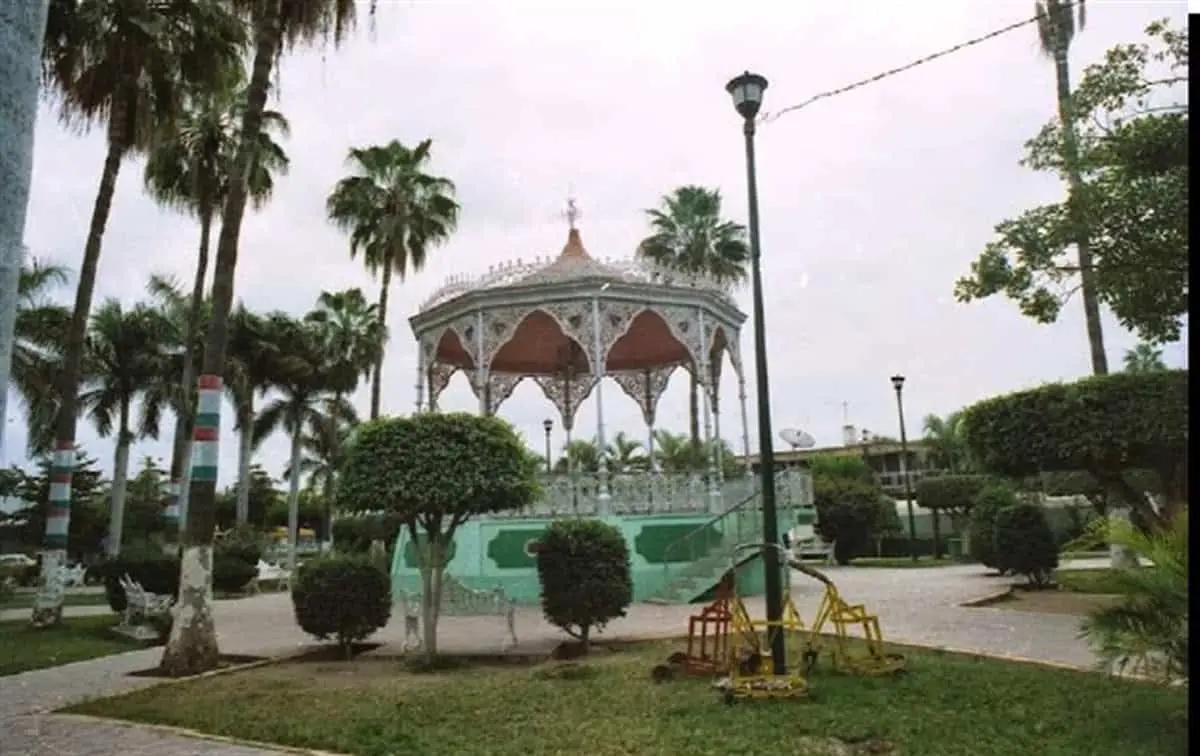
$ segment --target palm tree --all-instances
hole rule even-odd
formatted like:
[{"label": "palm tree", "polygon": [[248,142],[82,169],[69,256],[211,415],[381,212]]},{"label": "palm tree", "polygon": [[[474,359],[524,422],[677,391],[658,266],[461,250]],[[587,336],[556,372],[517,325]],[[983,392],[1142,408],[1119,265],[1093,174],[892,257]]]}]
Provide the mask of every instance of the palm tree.
[{"label": "palm tree", "polygon": [[[332,503],[337,473],[343,459],[347,442],[357,423],[347,421],[354,415],[349,405],[338,397],[328,403],[327,409],[345,408],[348,412],[315,413],[309,417],[307,426],[301,438],[301,457],[299,463],[300,474],[308,476],[308,488],[320,492],[324,508],[324,540],[332,540]],[[290,464],[283,475],[290,479],[292,472]]]},{"label": "palm tree", "polygon": [[606,460],[610,472],[616,474],[634,472],[647,469],[649,461],[640,441],[629,438],[624,431],[617,433],[612,442],[608,444],[605,452]]},{"label": "palm tree", "polygon": [[555,464],[554,471],[560,474],[570,472],[588,474],[595,474],[599,468],[600,453],[596,443],[583,439],[576,439],[563,446],[563,455]]},{"label": "palm tree", "polygon": [[[230,173],[246,103],[243,68],[240,61],[226,73],[226,80],[217,88],[189,93],[179,118],[158,131],[150,148],[143,178],[149,195],[159,203],[195,215],[200,225],[198,253],[190,299],[182,314],[181,341],[188,344],[199,331],[209,259],[211,229],[230,187]],[[184,469],[184,460],[189,459],[195,402],[195,365],[198,359],[190,350],[183,351],[170,470],[169,498],[183,510],[187,499],[186,480],[190,471]],[[286,174],[290,160],[272,135],[288,136],[290,128],[286,118],[275,110],[265,110],[248,181],[248,199],[257,210],[266,204],[274,189],[274,174]]]},{"label": "palm tree", "polygon": [[236,523],[241,524],[248,522],[251,487],[249,483],[252,467],[252,459],[255,446],[253,436],[256,414],[255,397],[265,394],[278,370],[277,366],[282,358],[278,345],[270,332],[268,321],[240,305],[230,319],[229,349],[225,373],[229,378],[224,387],[235,412],[235,427],[239,440],[236,509]]},{"label": "palm tree", "polygon": [[[172,3],[147,0],[55,0],[51,5],[43,47],[44,70],[47,87],[58,102],[64,123],[84,128],[99,124],[106,130],[106,155],[79,271],[72,318],[64,338],[64,356],[59,383],[59,409],[56,420],[56,450],[74,449],[78,409],[78,388],[104,230],[109,217],[120,167],[127,157],[146,148],[156,127],[173,121],[180,109],[183,92],[210,87],[240,54],[246,40],[244,24],[217,0],[181,0]],[[43,573],[54,571],[62,561],[69,518],[69,499],[55,501],[57,516],[47,520],[47,556],[42,559]],[[43,590],[35,602],[32,623],[38,627],[57,624],[61,617],[61,591]],[[69,492],[69,485],[56,489]]]},{"label": "palm tree", "polygon": [[83,383],[80,404],[88,413],[101,437],[107,437],[116,431],[116,440],[110,504],[109,535],[106,551],[112,557],[120,552],[127,478],[131,445],[137,436],[157,438],[158,415],[155,411],[144,406],[141,425],[134,434],[132,412],[134,403],[163,369],[161,346],[170,326],[159,312],[142,304],[126,310],[117,299],[107,299],[93,314],[86,343],[85,364],[88,377]]},{"label": "palm tree", "polygon": [[1069,50],[1077,32],[1082,30],[1086,21],[1086,0],[1036,0],[1035,7],[1040,46],[1043,53],[1052,59],[1055,67],[1058,115],[1062,128],[1063,163],[1068,184],[1068,210],[1073,228],[1080,272],[1080,291],[1083,302],[1093,373],[1097,375],[1108,374],[1108,369],[1093,264],[1090,235],[1082,194],[1082,175],[1072,99],[1069,63]]},{"label": "palm tree", "polygon": [[327,359],[324,350],[324,334],[311,322],[294,320],[285,315],[271,315],[270,319],[272,334],[279,340],[280,351],[287,356],[277,364],[278,371],[271,379],[272,388],[280,394],[266,405],[254,421],[253,440],[256,447],[277,430],[285,430],[291,443],[288,467],[289,487],[289,569],[296,569],[296,555],[302,451],[305,429],[322,424],[324,416],[331,416],[335,423],[352,424],[357,420],[352,408],[343,397],[345,386],[334,381],[338,376],[327,369]]},{"label": "palm tree", "polygon": [[31,457],[49,453],[53,443],[53,420],[58,404],[54,383],[61,361],[61,342],[70,318],[70,311],[46,297],[48,290],[67,282],[67,270],[61,266],[46,264],[32,258],[20,271],[18,281],[15,320],[11,356],[11,384],[25,405],[28,433],[28,450]]},{"label": "palm tree", "polygon": [[674,434],[665,430],[655,430],[654,435],[654,454],[660,470],[666,473],[689,473],[704,469],[707,465],[706,453],[702,446],[692,441],[688,436]]},{"label": "palm tree", "polygon": [[[433,141],[426,139],[410,150],[395,139],[385,145],[351,149],[347,160],[355,173],[339,181],[327,199],[326,208],[329,219],[350,236],[350,254],[353,259],[361,252],[368,271],[380,274],[379,318],[382,328],[386,329],[389,290],[393,272],[403,281],[409,269],[420,271],[424,266],[428,249],[447,240],[456,227],[459,206],[454,197],[455,187],[449,179],[425,173]],[[370,419],[376,419],[381,412],[382,350],[374,366],[371,392]]]},{"label": "palm tree", "polygon": [[923,422],[925,443],[934,466],[948,471],[953,474],[968,472],[970,467],[967,450],[963,436],[963,426],[961,420],[961,413],[955,412],[943,417],[933,414],[926,415]]},{"label": "palm tree", "polygon": [[[222,224],[218,239],[211,296],[212,312],[200,380],[199,397],[209,407],[218,406],[226,360],[239,238],[249,194],[249,179],[259,144],[272,69],[284,49],[315,40],[340,42],[356,20],[356,0],[233,0],[233,6],[250,18],[254,36],[254,54],[237,146],[229,175],[231,179],[221,212]],[[211,577],[211,552],[215,515],[217,473],[214,437],[220,432],[215,417],[212,424],[194,431],[211,463],[189,483],[189,516],[184,541],[179,619],[174,624],[160,664],[165,674],[189,675],[215,668],[220,660],[207,587]],[[375,0],[371,0],[370,9],[373,15]]]},{"label": "palm tree", "polygon": [[1162,350],[1151,344],[1143,342],[1131,349],[1126,351],[1124,355],[1124,371],[1130,373],[1140,373],[1157,372],[1167,370],[1162,358]]},{"label": "palm tree", "polygon": [[[0,123],[0,164],[5,166],[4,200],[0,205],[0,430],[7,424],[7,399],[9,394],[19,293],[24,255],[23,238],[32,172],[35,123],[38,104],[37,74],[43,31],[46,26],[49,0],[28,0],[22,4],[10,3],[11,11],[0,17],[0,37],[6,40],[0,72],[0,92],[4,92],[6,117]],[[3,433],[0,433],[0,451],[3,447]]]},{"label": "palm tree", "polygon": [[362,290],[357,287],[335,292],[324,291],[319,295],[315,309],[306,315],[306,320],[314,325],[322,336],[324,354],[328,362],[327,368],[338,374],[337,384],[349,386],[347,393],[356,390],[360,378],[368,377],[381,358],[386,340],[386,330],[377,305],[368,302]]},{"label": "palm tree", "polygon": [[[639,243],[637,255],[669,271],[705,275],[721,282],[736,285],[745,282],[750,254],[746,229],[742,225],[722,219],[721,197],[718,190],[687,184],[662,197],[659,208],[646,209],[652,233]],[[697,368],[693,366],[691,373],[689,401],[691,443],[700,446],[699,385]]]}]

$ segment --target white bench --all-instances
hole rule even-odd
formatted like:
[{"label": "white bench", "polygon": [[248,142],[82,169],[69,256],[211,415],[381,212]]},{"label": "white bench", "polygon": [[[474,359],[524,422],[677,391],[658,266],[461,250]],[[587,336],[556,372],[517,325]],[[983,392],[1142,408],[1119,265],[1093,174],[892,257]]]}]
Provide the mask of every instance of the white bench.
[{"label": "white bench", "polygon": [[259,592],[261,582],[266,582],[274,584],[278,590],[290,591],[290,585],[291,571],[260,559],[257,564],[257,574],[250,587],[249,592],[254,593]]},{"label": "white bench", "polygon": [[127,627],[132,627],[138,624],[143,624],[152,618],[168,613],[173,605],[175,597],[170,595],[153,594],[147,591],[135,580],[126,574],[119,579],[119,583],[125,594],[126,604],[122,624]]},{"label": "white bench", "polygon": [[79,587],[85,585],[85,581],[86,569],[80,564],[76,564],[69,567],[63,567],[63,585],[66,587]]},{"label": "white bench", "polygon": [[[515,603],[500,586],[488,591],[469,588],[448,573],[442,573],[442,593],[438,617],[447,616],[469,617],[484,616],[495,616],[504,618],[506,632],[501,645],[502,651],[519,643],[515,631]],[[422,646],[421,613],[423,603],[421,593],[400,591],[398,597],[405,619],[405,636],[403,650],[418,649]]]}]

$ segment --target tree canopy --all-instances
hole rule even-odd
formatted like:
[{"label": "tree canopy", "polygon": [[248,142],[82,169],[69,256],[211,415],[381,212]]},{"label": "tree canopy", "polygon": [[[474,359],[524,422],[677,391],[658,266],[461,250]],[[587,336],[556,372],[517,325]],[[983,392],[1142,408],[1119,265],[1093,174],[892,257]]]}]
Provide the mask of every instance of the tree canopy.
[{"label": "tree canopy", "polygon": [[[1082,222],[1087,223],[1099,296],[1123,325],[1151,344],[1178,340],[1189,302],[1188,107],[1185,94],[1172,89],[1188,80],[1188,34],[1157,21],[1146,29],[1148,41],[1111,47],[1102,62],[1087,67],[1072,97],[1082,176]],[[1023,314],[1045,324],[1055,321],[1064,304],[1078,288],[1079,267],[1066,255],[1076,236],[1064,201],[1035,207],[996,226],[997,237],[971,265],[970,274],[956,282],[956,299],[966,302],[1001,294],[1017,303]],[[1065,173],[1062,125],[1055,119],[1027,144],[1022,164],[1038,171]]]}]

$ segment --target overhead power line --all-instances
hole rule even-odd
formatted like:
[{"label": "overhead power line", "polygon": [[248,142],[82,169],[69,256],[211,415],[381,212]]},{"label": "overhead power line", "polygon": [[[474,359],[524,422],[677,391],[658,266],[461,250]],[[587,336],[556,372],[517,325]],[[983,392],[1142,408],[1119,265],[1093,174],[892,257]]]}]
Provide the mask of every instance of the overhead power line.
[{"label": "overhead power line", "polygon": [[[998,37],[1037,22],[1041,16],[1036,15],[1030,18],[999,28],[981,36],[970,39],[903,65],[841,87],[814,95],[806,100],[778,111],[765,113],[759,117],[760,123],[768,123],[776,120],[782,116],[806,107],[818,101],[846,93],[918,67]],[[1068,7],[1072,4],[1064,3]]]}]

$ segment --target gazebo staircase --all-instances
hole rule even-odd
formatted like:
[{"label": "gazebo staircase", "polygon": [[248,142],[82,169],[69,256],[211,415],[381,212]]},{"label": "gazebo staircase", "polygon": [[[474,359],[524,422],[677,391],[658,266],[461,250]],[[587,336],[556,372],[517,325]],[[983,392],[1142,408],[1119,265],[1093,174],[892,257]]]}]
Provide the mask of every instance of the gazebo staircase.
[{"label": "gazebo staircase", "polygon": [[[705,599],[712,593],[725,573],[734,566],[732,561],[736,548],[743,544],[763,542],[763,523],[760,488],[748,497],[670,545],[666,550],[666,578],[662,588],[645,601],[649,603],[665,605],[691,603]],[[792,505],[785,486],[780,484],[784,470],[776,474],[777,507],[780,534],[790,526]],[[745,550],[739,557],[739,564],[758,558],[760,551]]]}]

